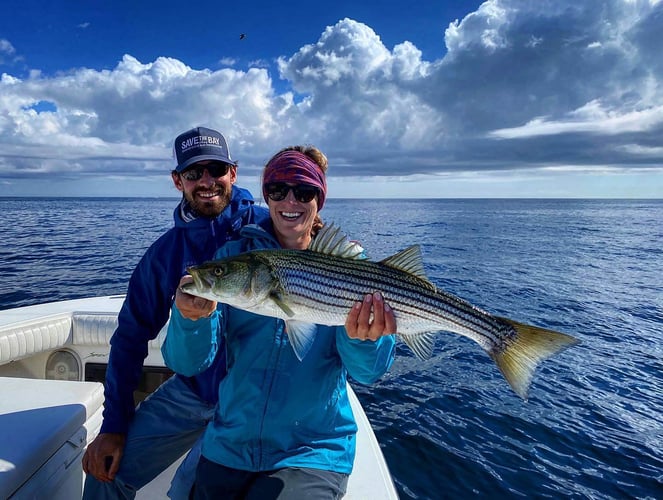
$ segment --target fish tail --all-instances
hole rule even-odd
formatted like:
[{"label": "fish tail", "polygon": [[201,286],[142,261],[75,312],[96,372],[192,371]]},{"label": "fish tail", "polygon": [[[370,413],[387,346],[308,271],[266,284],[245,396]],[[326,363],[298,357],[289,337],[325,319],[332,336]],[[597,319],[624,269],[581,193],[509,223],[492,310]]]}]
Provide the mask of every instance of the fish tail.
[{"label": "fish tail", "polygon": [[546,329],[520,323],[507,318],[499,318],[515,329],[516,334],[509,339],[504,348],[496,352],[490,353],[506,380],[517,394],[525,400],[536,368],[539,363],[551,356],[567,348],[579,343],[577,339],[569,335]]}]

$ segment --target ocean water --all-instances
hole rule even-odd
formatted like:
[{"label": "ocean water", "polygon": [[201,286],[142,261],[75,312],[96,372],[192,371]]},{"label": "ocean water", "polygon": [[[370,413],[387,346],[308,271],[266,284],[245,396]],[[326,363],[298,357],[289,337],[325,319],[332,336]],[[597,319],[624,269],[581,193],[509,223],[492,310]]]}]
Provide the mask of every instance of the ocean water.
[{"label": "ocean water", "polygon": [[[322,213],[324,220],[341,225],[350,236],[361,241],[372,259],[380,260],[414,243],[420,244],[428,277],[438,286],[496,314],[569,333],[583,342],[544,362],[538,370],[526,402],[512,392],[489,357],[474,342],[454,334],[440,333],[433,358],[422,363],[400,343],[397,359],[390,373],[374,386],[354,386],[379,439],[401,498],[439,499],[482,495],[491,498],[663,498],[663,200],[329,200]],[[129,276],[147,246],[171,225],[175,199],[1,199],[0,261],[3,277],[0,286],[0,309],[64,299],[125,293]]]}]

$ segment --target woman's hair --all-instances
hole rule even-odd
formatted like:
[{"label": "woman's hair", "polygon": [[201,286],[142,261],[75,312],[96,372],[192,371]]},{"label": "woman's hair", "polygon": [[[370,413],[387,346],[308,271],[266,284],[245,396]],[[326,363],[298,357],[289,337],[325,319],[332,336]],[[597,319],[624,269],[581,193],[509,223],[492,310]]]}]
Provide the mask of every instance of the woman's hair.
[{"label": "woman's hair", "polygon": [[[328,169],[328,160],[325,154],[316,147],[312,145],[298,145],[294,146],[289,146],[284,148],[274,155],[275,156],[286,151],[296,151],[305,155],[315,162],[318,165],[325,176]],[[315,217],[311,232],[312,237],[315,237],[324,224],[318,213]]]}]

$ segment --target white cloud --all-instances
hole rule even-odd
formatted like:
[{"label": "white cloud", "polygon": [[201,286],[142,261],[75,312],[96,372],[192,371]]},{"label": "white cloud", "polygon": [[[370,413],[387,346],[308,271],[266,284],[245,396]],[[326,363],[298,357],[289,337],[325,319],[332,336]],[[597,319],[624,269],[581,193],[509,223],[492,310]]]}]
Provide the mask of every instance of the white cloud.
[{"label": "white cloud", "polygon": [[305,46],[289,59],[283,58],[279,61],[281,77],[289,81],[295,91],[309,96],[298,108],[308,126],[308,135],[312,142],[322,143],[340,153],[349,155],[353,150],[360,156],[374,156],[380,161],[387,156],[422,148],[430,149],[442,128],[438,114],[419,95],[418,82],[425,78],[430,63],[421,62],[421,52],[408,42],[395,46],[393,53],[386,49],[375,32],[367,26],[349,19],[345,19],[326,30],[316,44]]},{"label": "white cloud", "polygon": [[[228,136],[232,153],[244,167],[243,174],[254,175],[272,153],[288,143],[315,143],[332,158],[331,176],[359,179],[412,175],[420,183],[446,175],[553,168],[560,173],[565,165],[591,172],[594,166],[651,171],[663,163],[660,140],[663,129],[663,61],[660,57],[660,34],[663,30],[663,5],[659,2],[590,1],[524,2],[520,0],[490,0],[465,18],[450,24],[445,31],[446,55],[437,61],[425,61],[417,47],[406,40],[389,50],[371,27],[348,18],[324,29],[319,39],[278,60],[278,75],[271,74],[265,62],[257,61],[245,72],[232,68],[194,70],[178,59],[163,57],[145,63],[128,54],[111,70],[78,69],[54,76],[44,76],[36,67],[25,80],[5,72],[0,81],[0,180],[51,172],[120,176],[141,171],[161,174],[171,167],[170,146],[175,135],[199,123],[218,128]],[[10,42],[0,39],[0,57],[15,54]],[[235,61],[221,60],[223,66],[234,66]],[[40,111],[39,102],[52,104]]]},{"label": "white cloud", "polygon": [[[144,64],[128,55],[111,71],[78,70],[66,75],[44,78],[37,75],[24,81],[5,75],[0,83],[0,106],[3,111],[0,120],[0,141],[7,166],[9,157],[15,163],[17,157],[31,158],[31,163],[75,159],[91,171],[105,172],[108,167],[105,162],[116,161],[118,171],[123,168],[135,170],[135,161],[170,163],[170,144],[177,133],[196,124],[210,124],[223,129],[230,137],[250,145],[260,144],[277,130],[274,118],[286,102],[273,96],[269,77],[264,70],[253,69],[243,72],[230,69],[197,71],[174,59],[159,58],[153,63]],[[41,101],[53,102],[57,109],[56,113],[39,113],[30,107]]]},{"label": "white cloud", "polygon": [[15,49],[11,43],[8,40],[4,39],[0,39],[0,54],[4,54],[11,55],[15,53]]},{"label": "white cloud", "polygon": [[12,44],[8,40],[4,39],[0,39],[0,65],[8,61],[12,61],[15,57],[16,51]]},{"label": "white cloud", "polygon": [[219,60],[219,64],[223,66],[233,67],[237,64],[237,60],[233,58],[227,57],[225,57]]},{"label": "white cloud", "polygon": [[607,136],[621,134],[654,131],[663,124],[663,105],[649,108],[644,110],[622,112],[621,110],[611,111],[604,109],[598,101],[593,101],[577,110],[568,113],[568,119],[549,121],[544,118],[536,118],[521,127],[491,131],[488,135],[493,137],[505,139],[522,138],[559,134],[578,133],[588,133],[601,134]]}]

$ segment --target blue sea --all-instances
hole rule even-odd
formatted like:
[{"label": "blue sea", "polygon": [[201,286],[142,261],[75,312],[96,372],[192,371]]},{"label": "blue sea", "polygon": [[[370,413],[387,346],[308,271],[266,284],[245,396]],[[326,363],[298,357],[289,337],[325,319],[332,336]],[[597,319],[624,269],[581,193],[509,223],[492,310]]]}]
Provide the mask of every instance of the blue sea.
[{"label": "blue sea", "polygon": [[[420,244],[428,277],[438,286],[496,314],[572,334],[583,342],[542,363],[525,402],[513,393],[490,358],[472,340],[440,332],[433,358],[422,363],[400,343],[396,362],[388,375],[373,387],[354,385],[380,442],[401,498],[433,499],[484,496],[491,498],[663,498],[663,200],[353,200],[329,199],[322,214],[325,221],[338,223],[352,238],[360,240],[372,259],[380,260],[412,244]],[[0,309],[82,297],[125,293],[130,273],[149,244],[171,226],[175,199],[0,199],[2,280],[0,286]]]}]

